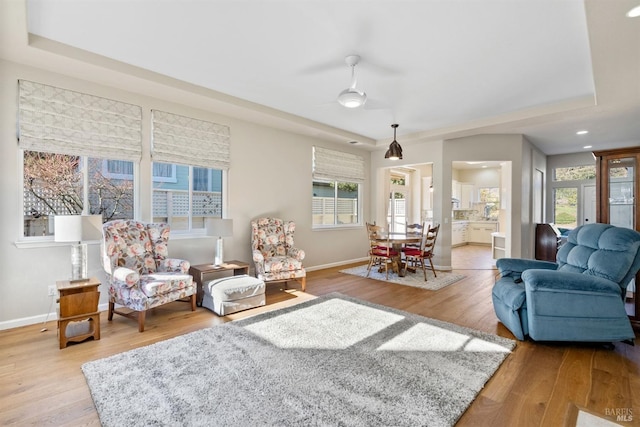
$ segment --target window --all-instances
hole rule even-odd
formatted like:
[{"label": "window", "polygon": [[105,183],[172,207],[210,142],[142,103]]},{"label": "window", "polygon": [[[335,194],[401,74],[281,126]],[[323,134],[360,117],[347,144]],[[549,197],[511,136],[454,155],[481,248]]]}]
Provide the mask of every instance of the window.
[{"label": "window", "polygon": [[319,147],[313,147],[312,214],[312,228],[319,228],[360,225],[361,199],[360,190],[361,184],[364,180],[364,160],[361,156],[340,152]]},{"label": "window", "polygon": [[479,201],[485,204],[482,214],[484,218],[493,218],[497,219],[500,206],[500,187],[484,187],[479,189]]},{"label": "window", "polygon": [[206,217],[222,217],[223,183],[223,170],[173,164],[159,163],[153,163],[154,170],[174,170],[175,180],[171,182],[154,179],[152,196],[153,202],[152,212],[154,222],[166,222],[170,224],[172,231],[181,231],[204,230]]},{"label": "window", "polygon": [[331,182],[313,181],[313,200],[312,204],[313,226],[342,225],[351,225],[359,223],[359,184],[355,183],[335,181]]},{"label": "window", "polygon": [[390,194],[389,205],[387,209],[387,224],[389,224],[390,231],[401,233],[405,232],[406,222],[406,217],[407,197],[409,192],[405,182],[407,181],[406,176],[391,172],[390,181]]},{"label": "window", "polygon": [[133,174],[119,174],[110,175],[104,173],[104,163],[111,163],[121,168],[120,172],[129,170],[133,171],[134,164],[130,161],[113,161],[79,156],[23,150],[23,193],[24,237],[53,235],[53,216],[58,215],[78,214],[85,213],[102,215],[104,221],[133,218],[134,182]]},{"label": "window", "polygon": [[596,171],[595,164],[589,165],[554,167],[553,172],[553,180],[551,183],[553,200],[552,201],[552,220],[560,229],[572,229],[580,225],[583,220],[581,217],[585,216],[586,203],[595,200],[588,198],[584,200],[583,192],[589,185],[593,189],[596,176]]},{"label": "window", "polygon": [[[131,179],[133,176],[133,163],[128,161],[116,160],[103,160],[103,175],[116,179]],[[176,170],[175,165],[167,164],[155,163],[152,168],[153,172],[153,181],[176,182]]]},{"label": "window", "polygon": [[577,201],[578,195],[578,187],[567,187],[565,188],[554,188],[554,223],[559,227],[571,229],[575,228],[577,225],[578,205]]},{"label": "window", "polygon": [[139,162],[142,150],[141,124],[142,110],[139,106],[25,80],[19,80],[18,115],[18,144],[23,156],[23,192],[24,236],[45,236],[53,234],[53,216],[64,214],[101,214],[104,221],[121,218],[133,218],[135,163]]},{"label": "window", "polygon": [[564,181],[587,180],[596,179],[596,172],[595,165],[586,165],[584,166],[560,167],[554,169],[554,181]]}]

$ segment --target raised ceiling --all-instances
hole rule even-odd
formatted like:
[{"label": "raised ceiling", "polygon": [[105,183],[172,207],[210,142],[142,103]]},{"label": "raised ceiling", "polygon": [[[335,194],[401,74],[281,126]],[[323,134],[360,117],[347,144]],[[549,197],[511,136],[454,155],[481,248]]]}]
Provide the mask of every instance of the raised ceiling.
[{"label": "raised ceiling", "polygon": [[[524,0],[396,1],[211,0],[118,1],[26,0],[27,28],[32,41],[49,41],[76,48],[258,105],[305,119],[311,128],[315,122],[338,130],[333,136],[346,142],[354,139],[371,148],[387,146],[392,135],[391,123],[399,123],[398,141],[451,138],[482,133],[522,133],[546,154],[578,152],[587,144],[599,149],[640,144],[640,18],[630,19],[623,15],[639,0]],[[353,53],[362,56],[356,68],[357,86],[370,97],[364,108],[346,109],[334,100],[350,83],[350,71],[343,58]],[[574,132],[587,128],[590,134],[578,136]]]}]

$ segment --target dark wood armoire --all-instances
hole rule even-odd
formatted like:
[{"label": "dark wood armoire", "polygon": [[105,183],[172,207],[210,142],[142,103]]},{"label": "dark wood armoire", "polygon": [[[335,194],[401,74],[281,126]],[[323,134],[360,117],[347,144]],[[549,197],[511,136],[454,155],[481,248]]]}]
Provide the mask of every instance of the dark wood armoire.
[{"label": "dark wood armoire", "polygon": [[[596,172],[597,222],[611,224],[640,231],[640,214],[637,205],[640,195],[640,146],[625,148],[592,152],[596,158]],[[626,309],[635,327],[640,326],[640,300],[638,296],[638,285],[640,281],[640,272],[636,277],[635,283],[630,284],[627,290],[626,301]]]}]

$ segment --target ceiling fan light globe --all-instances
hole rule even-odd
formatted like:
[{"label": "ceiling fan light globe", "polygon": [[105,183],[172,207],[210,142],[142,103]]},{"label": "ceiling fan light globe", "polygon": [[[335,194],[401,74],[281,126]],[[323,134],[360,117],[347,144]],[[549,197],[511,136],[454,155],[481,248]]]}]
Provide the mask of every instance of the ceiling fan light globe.
[{"label": "ceiling fan light globe", "polygon": [[356,108],[362,106],[366,102],[367,98],[366,93],[350,88],[344,90],[339,94],[338,98],[338,102],[345,107],[350,108]]}]

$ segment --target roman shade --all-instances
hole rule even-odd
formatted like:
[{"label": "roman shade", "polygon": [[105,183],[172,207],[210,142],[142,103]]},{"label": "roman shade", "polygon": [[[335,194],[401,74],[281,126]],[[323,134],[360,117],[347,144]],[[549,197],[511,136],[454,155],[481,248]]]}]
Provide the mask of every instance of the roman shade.
[{"label": "roman shade", "polygon": [[157,162],[174,163],[215,169],[228,170],[230,165],[230,130],[228,126],[182,116],[153,109],[152,114],[152,161]]},{"label": "roman shade", "polygon": [[140,161],[142,150],[142,133],[141,128],[142,114],[141,107],[113,100],[25,80],[19,80],[18,119],[18,143],[20,149],[80,156],[85,156],[134,161]]},{"label": "roman shade", "polygon": [[313,148],[313,180],[339,181],[344,182],[363,183],[365,179],[365,170],[364,157],[357,155],[333,150],[315,146]]}]

